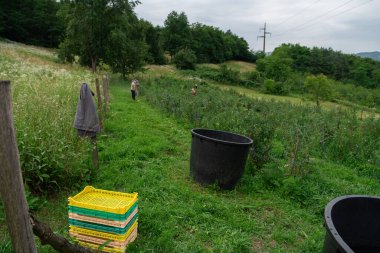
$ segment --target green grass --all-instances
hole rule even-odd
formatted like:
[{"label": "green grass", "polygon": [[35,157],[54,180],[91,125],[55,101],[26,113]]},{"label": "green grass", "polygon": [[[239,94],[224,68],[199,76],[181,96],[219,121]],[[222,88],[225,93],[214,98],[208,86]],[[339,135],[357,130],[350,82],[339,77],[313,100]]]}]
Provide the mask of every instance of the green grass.
[{"label": "green grass", "polygon": [[[143,95],[136,101],[131,100],[128,82],[119,80],[114,76],[111,80],[111,100],[109,112],[105,122],[106,130],[98,136],[100,167],[98,171],[93,171],[94,178],[92,183],[93,187],[117,191],[139,193],[139,237],[129,248],[128,252],[266,252],[272,253],[305,252],[321,252],[324,238],[323,215],[324,206],[335,197],[348,194],[369,194],[376,195],[380,190],[378,171],[374,169],[373,173],[365,170],[349,168],[339,164],[322,160],[315,160],[315,170],[304,178],[288,177],[281,187],[271,187],[266,182],[268,171],[259,172],[253,175],[246,172],[234,191],[224,191],[215,186],[202,187],[189,177],[189,162],[192,124],[186,121],[174,118],[149,104]],[[74,195],[89,183],[85,181],[78,181],[76,189],[62,191],[57,195],[47,196],[47,201],[42,208],[37,211],[37,217],[51,226],[55,232],[68,238],[67,198]],[[5,226],[5,218],[0,204],[0,252],[11,252],[11,245]],[[30,56],[30,64],[49,65],[49,57],[36,57],[35,53],[28,54],[26,49],[21,56],[9,50],[4,50],[4,61],[8,62],[13,55],[20,57]],[[146,73],[140,74],[139,78],[158,76],[163,68],[168,75],[177,75],[174,69],[166,67],[154,67]],[[50,246],[38,246],[38,252],[54,252]],[[27,85],[25,79],[33,74],[29,73],[25,76],[19,75],[20,83]],[[74,72],[76,78],[84,74]],[[254,93],[253,97],[266,96]],[[66,73],[73,73],[70,66]],[[141,81],[142,88],[149,88]],[[239,88],[243,94],[249,91]],[[67,112],[70,118],[75,116]],[[55,69],[48,72],[55,73]],[[53,80],[56,85],[60,83]],[[28,124],[26,118],[24,124]]]},{"label": "green grass", "polygon": [[[275,95],[262,93],[252,89],[239,86],[224,84],[213,81],[209,83],[223,90],[232,90],[238,92],[238,93],[251,98],[263,100],[270,100],[290,103],[294,105],[299,105],[316,106],[316,103],[307,99],[298,97],[286,96]],[[380,115],[376,110],[372,110],[366,107],[360,106],[353,103],[344,102],[336,103],[328,101],[321,101],[320,104],[321,108],[328,110],[334,110],[339,109],[352,110],[352,109],[356,110],[359,117],[374,117],[378,118]]]},{"label": "green grass", "polygon": [[[250,63],[239,61],[228,61],[223,64],[226,64],[228,68],[230,68],[233,70],[241,72],[239,73],[249,72],[253,71],[256,67],[256,65],[252,63]],[[212,68],[217,69],[220,67],[220,64],[213,64],[207,63],[205,64],[199,64],[199,66],[204,66]]]},{"label": "green grass", "polygon": [[[301,249],[310,252],[320,248],[323,238],[323,230],[321,218],[309,213],[290,200],[284,200],[282,197],[249,185],[246,180],[233,191],[222,191],[214,187],[201,187],[189,177],[190,133],[190,126],[176,121],[148,105],[142,97],[135,102],[131,101],[128,84],[113,84],[111,92],[113,98],[109,117],[106,123],[107,131],[99,137],[100,170],[95,173],[94,187],[118,191],[139,193],[139,236],[137,241],[131,245],[129,252],[297,252]],[[58,199],[52,200],[37,214],[41,219],[52,225],[55,231],[67,236],[67,214],[65,197],[61,195]],[[50,252],[49,246],[45,246],[40,252]]]},{"label": "green grass", "polygon": [[[129,192],[139,192],[139,240],[131,247],[130,252],[249,252],[257,250],[261,252],[286,252],[307,247],[320,248],[321,240],[316,240],[316,244],[306,246],[305,237],[323,238],[322,224],[320,219],[297,207],[291,202],[269,193],[257,194],[242,193],[239,189],[230,192],[221,191],[214,187],[201,187],[189,177],[190,127],[165,116],[162,112],[150,107],[143,98],[135,102],[130,99],[128,85],[120,83],[112,87],[113,98],[110,117],[107,122],[107,133],[102,136],[99,142],[100,156],[102,162],[94,187]],[[318,232],[307,235],[305,231],[310,231],[319,226]]]}]

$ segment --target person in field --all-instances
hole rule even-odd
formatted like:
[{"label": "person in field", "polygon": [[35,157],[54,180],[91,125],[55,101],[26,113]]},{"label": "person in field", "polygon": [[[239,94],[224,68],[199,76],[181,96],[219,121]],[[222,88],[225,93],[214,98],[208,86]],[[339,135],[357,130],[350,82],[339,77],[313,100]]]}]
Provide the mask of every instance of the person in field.
[{"label": "person in field", "polygon": [[194,85],[192,89],[191,90],[192,95],[195,96],[197,95],[197,85]]},{"label": "person in field", "polygon": [[135,80],[132,80],[131,85],[131,91],[132,99],[135,100],[136,98],[137,93],[138,89],[137,80],[133,79]]},{"label": "person in field", "polygon": [[136,90],[136,97],[140,96],[139,95],[139,91],[140,85],[139,87],[140,84],[138,80],[136,79],[135,78]]}]

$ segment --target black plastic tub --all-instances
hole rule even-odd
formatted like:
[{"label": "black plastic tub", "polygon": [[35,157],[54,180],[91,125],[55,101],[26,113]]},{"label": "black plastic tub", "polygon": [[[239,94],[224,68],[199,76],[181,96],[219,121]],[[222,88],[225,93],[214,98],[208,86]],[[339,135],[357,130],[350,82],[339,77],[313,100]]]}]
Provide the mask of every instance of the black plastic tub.
[{"label": "black plastic tub", "polygon": [[323,253],[380,253],[380,198],[376,197],[357,195],[339,197],[331,201],[325,208],[325,216],[326,234]]},{"label": "black plastic tub", "polygon": [[198,182],[202,184],[207,185],[217,182],[222,189],[233,189],[241,177],[243,173],[249,150],[249,149],[253,142],[250,138],[240,135],[224,131],[204,129],[191,129],[192,137],[190,164],[190,175]]}]

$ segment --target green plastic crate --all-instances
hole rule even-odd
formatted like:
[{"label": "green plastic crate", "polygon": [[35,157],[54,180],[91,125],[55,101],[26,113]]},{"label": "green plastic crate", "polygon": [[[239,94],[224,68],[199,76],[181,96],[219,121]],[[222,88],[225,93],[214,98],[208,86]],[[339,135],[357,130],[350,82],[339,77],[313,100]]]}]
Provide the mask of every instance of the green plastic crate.
[{"label": "green plastic crate", "polygon": [[126,220],[135,209],[138,205],[138,202],[135,202],[129,210],[124,214],[118,214],[101,211],[83,208],[74,206],[70,206],[68,207],[69,211],[70,212],[82,215],[88,216],[105,219],[111,220],[122,221]]}]

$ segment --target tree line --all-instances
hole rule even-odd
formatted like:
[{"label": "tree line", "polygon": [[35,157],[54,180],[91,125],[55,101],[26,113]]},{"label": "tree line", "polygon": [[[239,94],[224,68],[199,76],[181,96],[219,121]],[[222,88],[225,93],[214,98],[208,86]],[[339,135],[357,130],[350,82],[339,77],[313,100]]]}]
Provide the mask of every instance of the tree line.
[{"label": "tree line", "polygon": [[190,24],[185,13],[173,11],[168,14],[163,26],[155,26],[148,21],[138,18],[133,9],[141,2],[125,0],[35,0],[0,0],[0,37],[28,44],[54,48],[59,48],[59,58],[68,62],[78,61],[82,64],[90,67],[95,71],[98,66],[105,63],[115,72],[121,73],[124,77],[142,68],[144,64],[166,64],[169,58],[180,68],[195,68],[195,63],[219,63],[229,60],[239,60],[253,62],[262,57],[257,63],[257,70],[267,79],[273,79],[279,88],[284,87],[283,83],[293,80],[294,73],[322,74],[335,80],[368,88],[374,88],[379,87],[380,79],[380,62],[341,53],[328,48],[308,48],[300,45],[284,44],[274,50],[271,56],[267,57],[250,51],[247,41],[228,30],[224,31],[218,28],[199,23]]},{"label": "tree line", "polygon": [[316,47],[310,48],[296,44],[284,44],[275,49],[270,57],[263,59],[258,62],[258,69],[267,74],[271,78],[275,80],[282,81],[289,78],[292,72],[307,73],[315,75],[322,74],[332,79],[345,83],[349,83],[367,88],[380,88],[380,62],[368,58],[364,58],[354,55],[341,53],[330,48],[318,48]]},{"label": "tree line", "polygon": [[290,93],[297,94],[312,94],[318,105],[320,100],[329,100],[333,101],[340,100],[341,102],[348,101],[367,107],[374,107],[378,109],[380,104],[380,62],[367,58],[362,58],[356,55],[344,54],[338,51],[335,51],[330,48],[310,48],[296,44],[284,44],[276,48],[270,56],[264,57],[256,61],[257,69],[248,77],[252,82],[248,85],[261,88],[268,93],[282,95]]},{"label": "tree line", "polygon": [[248,42],[229,31],[225,32],[217,28],[198,23],[190,24],[184,12],[178,13],[174,11],[168,15],[163,27],[155,26],[148,21],[138,18],[133,8],[140,4],[140,1],[116,0],[16,0],[12,1],[0,0],[0,36],[11,40],[44,47],[59,48],[59,56],[63,61],[73,62],[79,56],[79,63],[91,67],[94,72],[99,64],[105,63],[111,67],[114,72],[118,72],[125,76],[141,68],[145,63],[158,64],[166,64],[167,58],[172,59],[182,50],[194,55],[194,63],[203,63],[207,62],[218,63],[228,60],[236,60],[255,61],[255,56],[249,49]]},{"label": "tree line", "polygon": [[61,39],[64,33],[65,26],[61,19],[56,15],[62,3],[51,0],[0,0],[0,36],[14,41],[46,47],[54,48],[58,46]]}]

